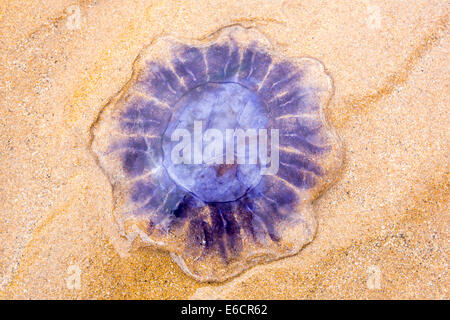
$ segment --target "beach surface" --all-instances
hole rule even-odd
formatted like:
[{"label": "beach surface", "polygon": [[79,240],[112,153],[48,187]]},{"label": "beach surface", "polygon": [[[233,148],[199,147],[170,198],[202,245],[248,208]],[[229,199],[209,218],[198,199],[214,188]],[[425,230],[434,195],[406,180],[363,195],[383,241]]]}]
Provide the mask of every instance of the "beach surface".
[{"label": "beach surface", "polygon": [[[321,0],[243,1],[23,1],[7,0],[0,5],[0,299],[276,299],[449,299],[449,155],[450,121],[449,6],[447,1],[427,0],[410,1],[344,0],[338,2]],[[141,50],[163,34],[184,39],[201,39],[222,28],[234,24],[255,27],[268,38],[275,50],[289,57],[314,57],[323,63],[334,82],[334,96],[325,111],[327,119],[344,142],[346,156],[343,170],[337,182],[313,203],[319,225],[315,239],[297,255],[255,267],[224,283],[201,283],[184,274],[166,252],[149,248],[129,248],[112,225],[112,192],[110,183],[97,164],[90,148],[90,129],[102,108],[130,80],[133,63]]]}]

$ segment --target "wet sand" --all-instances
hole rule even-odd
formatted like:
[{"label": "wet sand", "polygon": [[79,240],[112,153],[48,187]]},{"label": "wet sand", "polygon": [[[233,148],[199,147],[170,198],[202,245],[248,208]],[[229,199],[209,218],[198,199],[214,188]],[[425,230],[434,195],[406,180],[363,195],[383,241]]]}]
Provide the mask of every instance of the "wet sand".
[{"label": "wet sand", "polygon": [[[448,4],[444,1],[359,1],[298,1],[247,1],[244,7],[240,1],[113,1],[74,1],[44,2],[5,1],[0,6],[0,72],[0,297],[4,299],[28,298],[167,299],[207,298],[303,299],[316,298],[402,298],[448,299],[449,153]],[[107,101],[119,91],[131,76],[133,62],[141,49],[159,36],[169,34],[183,38],[200,39],[225,26],[237,23],[258,28],[284,56],[311,56],[322,61],[334,80],[335,94],[326,111],[327,117],[344,142],[346,150],[345,166],[339,181],[314,203],[319,228],[315,239],[297,255],[254,268],[231,280],[218,284],[200,283],[186,276],[165,252],[143,248],[130,250],[113,227],[111,218],[112,198],[111,186],[89,150],[90,127]]]}]

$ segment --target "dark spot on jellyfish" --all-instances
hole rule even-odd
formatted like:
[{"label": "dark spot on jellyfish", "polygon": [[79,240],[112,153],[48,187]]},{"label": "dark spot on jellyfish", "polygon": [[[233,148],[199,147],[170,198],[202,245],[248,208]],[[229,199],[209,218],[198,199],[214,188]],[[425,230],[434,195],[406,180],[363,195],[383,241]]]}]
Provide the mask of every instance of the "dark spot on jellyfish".
[{"label": "dark spot on jellyfish", "polygon": [[214,37],[192,44],[180,42],[170,38],[161,38],[142,52],[135,66],[133,77],[120,93],[118,101],[105,107],[108,111],[94,126],[92,147],[105,171],[116,185],[114,195],[118,200],[114,213],[120,217],[116,220],[148,225],[143,241],[170,251],[173,258],[186,273],[201,281],[223,281],[255,265],[295,254],[313,238],[316,225],[310,204],[335,176],[341,163],[341,144],[324,120],[322,111],[331,92],[330,78],[318,61],[307,57],[293,61],[276,53],[264,36],[255,30],[234,26],[223,30]]},{"label": "dark spot on jellyfish", "polygon": [[216,173],[217,176],[220,177],[224,175],[226,173],[235,168],[236,167],[232,164],[218,164],[220,165],[215,165],[213,168],[215,169]]},{"label": "dark spot on jellyfish", "polygon": [[201,208],[202,204],[191,194],[188,193],[183,196],[182,202],[181,200],[178,205],[172,212],[175,217],[181,219],[185,218],[189,216],[193,217],[198,215],[198,209]]},{"label": "dark spot on jellyfish", "polygon": [[142,174],[147,165],[147,156],[144,152],[135,150],[130,150],[123,153],[123,167],[126,172],[131,176],[134,176]]}]

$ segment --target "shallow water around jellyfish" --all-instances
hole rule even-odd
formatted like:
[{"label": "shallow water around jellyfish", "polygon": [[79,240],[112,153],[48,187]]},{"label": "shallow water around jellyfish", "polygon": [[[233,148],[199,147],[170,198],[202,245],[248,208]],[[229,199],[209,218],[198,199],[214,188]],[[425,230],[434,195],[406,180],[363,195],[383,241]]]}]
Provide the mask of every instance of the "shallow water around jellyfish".
[{"label": "shallow water around jellyfish", "polygon": [[143,235],[140,243],[168,250],[174,260],[188,274],[201,281],[223,281],[255,265],[295,254],[315,236],[316,224],[312,203],[336,178],[342,163],[343,150],[338,138],[326,121],[323,113],[332,93],[332,82],[321,63],[311,58],[286,58],[276,53],[266,38],[254,29],[235,26],[224,29],[203,41],[182,41],[168,37],[162,38],[143,50],[135,64],[132,78],[122,90],[102,111],[92,129],[92,149],[113,187],[114,215],[125,236],[138,228]]}]

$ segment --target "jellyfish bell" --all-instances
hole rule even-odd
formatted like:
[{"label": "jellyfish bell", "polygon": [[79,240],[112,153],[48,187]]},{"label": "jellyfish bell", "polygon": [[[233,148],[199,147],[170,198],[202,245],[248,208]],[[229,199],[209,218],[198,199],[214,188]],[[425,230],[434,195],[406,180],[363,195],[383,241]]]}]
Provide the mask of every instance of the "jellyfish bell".
[{"label": "jellyfish bell", "polygon": [[143,244],[168,250],[176,263],[189,275],[201,281],[223,281],[255,265],[295,254],[314,237],[316,223],[312,203],[336,178],[342,163],[343,149],[338,137],[326,121],[323,111],[332,93],[331,79],[320,62],[311,58],[288,59],[277,53],[264,36],[254,29],[231,26],[201,41],[182,41],[171,38],[161,38],[143,50],[135,64],[132,78],[102,111],[92,128],[93,137],[91,147],[113,186],[114,215],[125,236],[138,232]]}]

